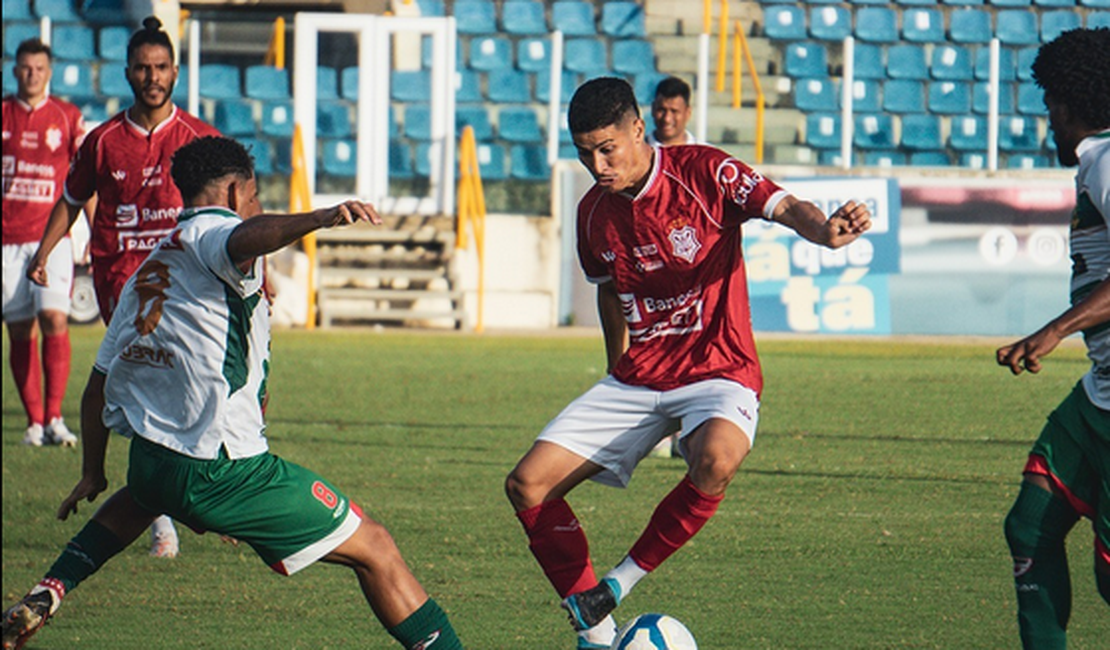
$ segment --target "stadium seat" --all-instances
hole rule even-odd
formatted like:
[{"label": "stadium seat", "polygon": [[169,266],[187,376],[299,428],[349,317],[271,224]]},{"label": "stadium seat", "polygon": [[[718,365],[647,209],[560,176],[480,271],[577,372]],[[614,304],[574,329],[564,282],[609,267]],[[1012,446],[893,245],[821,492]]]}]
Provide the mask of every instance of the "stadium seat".
[{"label": "stadium seat", "polygon": [[991,14],[986,11],[973,9],[953,10],[949,17],[949,34],[952,41],[956,43],[988,43],[993,35],[991,23]]},{"label": "stadium seat", "polygon": [[546,147],[523,145],[518,144],[511,147],[510,152],[511,165],[510,170],[511,176],[516,179],[534,181],[546,181],[550,180],[551,171],[547,161]]},{"label": "stadium seat", "polygon": [[904,40],[919,43],[938,43],[946,40],[943,16],[939,10],[933,9],[914,8],[903,11],[902,20],[902,35]]},{"label": "stadium seat", "polygon": [[272,141],[274,152],[274,165],[275,173],[279,174],[288,175],[292,173],[292,138],[280,138]]},{"label": "stadium seat", "polygon": [[[254,160],[255,172],[258,175],[271,175],[275,173],[273,147],[270,141],[258,138],[247,138],[239,137],[238,140],[248,151],[252,156]],[[224,135],[231,135],[225,132]]]},{"label": "stadium seat", "polygon": [[357,156],[356,143],[351,140],[327,140],[322,143],[321,150],[321,166],[324,173],[335,176],[347,178],[354,177],[357,171]]},{"label": "stadium seat", "polygon": [[121,17],[125,15],[127,0],[81,0],[81,12],[86,23],[102,25],[116,24],[121,22]]},{"label": "stadium seat", "polygon": [[998,7],[1027,7],[1032,4],[1032,0],[991,0],[991,5]]},{"label": "stadium seat", "polygon": [[883,110],[887,112],[902,113],[917,113],[925,111],[925,95],[923,82],[913,80],[890,80],[883,85]]},{"label": "stadium seat", "polygon": [[236,137],[255,134],[255,125],[252,106],[247,100],[225,100],[215,103],[213,126],[220,131],[223,135]]},{"label": "stadium seat", "polygon": [[841,41],[851,34],[852,26],[851,14],[846,8],[838,6],[812,6],[809,12],[809,32],[812,37],[822,40]]},{"label": "stadium seat", "polygon": [[1004,45],[1032,45],[1039,42],[1039,33],[1036,14],[1026,10],[1015,9],[998,11],[995,34]]},{"label": "stadium seat", "polygon": [[853,56],[854,78],[859,79],[883,79],[886,74],[883,58],[883,50],[881,46],[862,43],[856,43]]},{"label": "stadium seat", "polygon": [[829,113],[814,113],[806,116],[805,144],[809,146],[820,149],[838,149],[841,145],[841,139],[840,116]]},{"label": "stadium seat", "polygon": [[970,81],[973,77],[972,61],[970,52],[966,47],[945,45],[935,47],[933,51],[930,68],[931,76],[935,79],[941,80]]},{"label": "stadium seat", "polygon": [[426,70],[417,70],[415,71],[394,71],[391,80],[391,98],[396,101],[405,102],[427,102],[431,100],[431,81],[430,72]]},{"label": "stadium seat", "polygon": [[[428,69],[432,68],[434,42],[431,36],[426,35],[421,38],[421,68]],[[463,39],[456,39],[456,69],[461,69],[465,68],[465,60],[463,46]]]},{"label": "stadium seat", "polygon": [[292,101],[284,100],[284,101],[262,102],[262,115],[260,127],[263,134],[276,137],[292,137],[294,129]]},{"label": "stadium seat", "polygon": [[456,79],[455,96],[456,102],[479,102],[483,100],[480,82],[480,73],[470,70],[461,70],[456,73]]},{"label": "stadium seat", "polygon": [[3,74],[2,89],[4,94],[8,94],[15,93],[18,89],[18,85],[14,75],[15,60],[5,59],[2,64],[2,76]]},{"label": "stadium seat", "polygon": [[[535,82],[535,93],[537,101],[547,103],[550,99],[551,78],[549,69],[537,71]],[[564,104],[569,103],[578,84],[578,75],[574,72],[563,70],[561,74],[560,102]]]},{"label": "stadium seat", "polygon": [[12,21],[29,21],[33,19],[30,9],[30,4],[29,0],[3,0],[2,7],[3,18],[5,22]]},{"label": "stadium seat", "polygon": [[352,135],[350,115],[347,105],[337,102],[319,102],[317,107],[316,124],[318,138],[346,138]]},{"label": "stadium seat", "polygon": [[503,32],[516,35],[538,35],[547,33],[544,3],[534,0],[507,0],[502,6],[500,24]]},{"label": "stadium seat", "polygon": [[509,107],[501,110],[498,116],[498,135],[500,139],[516,143],[537,143],[542,142],[543,138],[536,113],[530,107]]},{"label": "stadium seat", "polygon": [[577,149],[572,145],[563,144],[559,146],[558,153],[558,158],[562,160],[577,160],[578,156]]},{"label": "stadium seat", "polygon": [[893,129],[893,121],[890,115],[882,114],[874,114],[868,115],[856,114],[855,119],[855,125],[853,141],[857,148],[872,150],[882,150],[894,148]]},{"label": "stadium seat", "polygon": [[805,14],[801,8],[793,5],[769,6],[764,11],[764,35],[771,39],[784,40],[800,40],[806,38]]},{"label": "stadium seat", "polygon": [[600,24],[602,33],[612,37],[623,38],[642,38],[646,36],[645,13],[644,7],[639,3],[635,2],[610,0],[601,5],[601,17]]},{"label": "stadium seat", "polygon": [[608,63],[605,43],[601,40],[594,38],[581,38],[579,39],[569,39],[565,40],[564,61],[564,69],[589,75],[608,71]]},{"label": "stadium seat", "polygon": [[446,14],[444,0],[416,0],[421,16],[436,17],[445,16]]},{"label": "stadium seat", "polygon": [[127,27],[119,26],[107,26],[100,29],[98,33],[98,52],[101,59],[109,61],[126,62],[127,56],[127,47],[131,34]]},{"label": "stadium seat", "polygon": [[[853,109],[856,112],[867,113],[876,113],[882,110],[879,86],[879,82],[872,80],[854,80],[852,89]],[[843,105],[843,95],[837,90],[838,107]]]},{"label": "stadium seat", "polygon": [[951,118],[949,141],[949,146],[953,149],[959,151],[985,151],[987,147],[987,128],[985,119],[977,116],[955,116]]},{"label": "stadium seat", "polygon": [[53,74],[51,82],[51,93],[59,96],[66,97],[73,101],[94,97],[96,95],[92,81],[92,67],[86,62],[59,61],[55,60],[53,64]]},{"label": "stadium seat", "polygon": [[827,51],[823,45],[811,42],[796,42],[789,45],[786,49],[784,60],[784,71],[786,75],[797,78],[806,77],[820,77],[828,75]]},{"label": "stadium seat", "polygon": [[[973,84],[972,95],[972,109],[974,113],[986,115],[989,111],[989,95],[988,90],[989,86],[987,82],[977,82]],[[1015,110],[1014,91],[1013,83],[1001,82],[999,89],[999,106],[998,110],[1000,115],[1012,114]]]},{"label": "stadium seat", "polygon": [[1047,43],[1055,39],[1064,32],[1073,29],[1081,27],[1081,17],[1079,13],[1075,11],[1060,10],[1058,11],[1048,11],[1041,14],[1041,42]]},{"label": "stadium seat", "polygon": [[[1079,0],[1079,4],[1085,7],[1094,8],[1110,8],[1110,0]],[[1090,27],[1089,23],[1087,27]]]},{"label": "stadium seat", "polygon": [[902,166],[906,164],[906,158],[903,153],[895,151],[869,151],[864,154],[863,162],[864,166],[888,168],[895,166]]},{"label": "stadium seat", "polygon": [[[317,100],[335,100],[339,99],[338,88],[338,73],[336,69],[328,66],[318,66],[316,78]],[[249,91],[249,81],[248,83],[248,93]]]},{"label": "stadium seat", "polygon": [[857,5],[886,5],[891,4],[880,0],[850,0],[850,4]]},{"label": "stadium seat", "polygon": [[527,103],[531,101],[531,93],[529,85],[528,73],[522,71],[509,69],[510,70],[497,70],[489,73],[487,79],[487,97],[491,102],[502,103]]},{"label": "stadium seat", "polygon": [[818,151],[818,164],[824,166],[833,166],[840,167],[842,164],[843,158],[839,150],[829,149]]},{"label": "stadium seat", "polygon": [[289,76],[286,70],[266,65],[254,65],[247,67],[245,74],[245,94],[248,98],[264,100],[276,100],[290,98]]},{"label": "stadium seat", "polygon": [[[1087,23],[1087,27],[1091,29],[1100,28],[1110,28],[1110,11],[1097,11],[1088,14]],[[1107,4],[1105,6],[1110,7],[1110,0],[1107,0]]]},{"label": "stadium seat", "polygon": [[1049,159],[1045,155],[1029,154],[1014,154],[1006,157],[1006,167],[1010,169],[1021,169],[1026,170],[1046,168],[1051,166]]},{"label": "stadium seat", "polygon": [[494,144],[482,143],[476,147],[476,155],[479,165],[479,174],[483,180],[494,181],[506,180],[505,159],[505,151],[503,146]]},{"label": "stadium seat", "polygon": [[903,45],[893,45],[887,48],[887,76],[892,79],[905,79],[924,80],[930,77],[926,60],[926,51],[924,47],[910,44]]},{"label": "stadium seat", "polygon": [[655,55],[653,46],[649,41],[641,39],[626,39],[613,42],[611,51],[614,71],[621,74],[637,74],[656,71]]},{"label": "stadium seat", "polygon": [[483,104],[468,106],[461,106],[456,109],[455,119],[456,133],[460,135],[465,126],[471,126],[474,130],[474,135],[477,141],[487,141],[493,139],[493,131],[488,111]]},{"label": "stadium seat", "polygon": [[999,128],[999,147],[1002,151],[1011,152],[1034,152],[1041,150],[1041,144],[1038,133],[1037,118],[1028,116],[1011,116],[1000,120]]},{"label": "stadium seat", "polygon": [[896,4],[904,6],[933,6],[937,4],[935,0],[897,0]]},{"label": "stadium seat", "polygon": [[981,170],[986,168],[986,155],[981,153],[974,153],[968,152],[966,153],[962,153],[959,158],[959,165],[962,167]]},{"label": "stadium seat", "polygon": [[939,116],[927,114],[913,114],[902,117],[901,142],[901,148],[913,151],[936,151],[944,148],[941,136],[941,125]]},{"label": "stadium seat", "polygon": [[837,100],[835,96],[832,80],[827,77],[822,78],[802,78],[795,80],[794,89],[794,97],[795,107],[803,111],[827,112],[836,110]]},{"label": "stadium seat", "polygon": [[96,100],[91,100],[82,103],[79,107],[82,113],[84,120],[91,126],[105,121],[109,119],[110,115],[104,102]]},{"label": "stadium seat", "polygon": [[[999,79],[1004,82],[1014,80],[1016,75],[1015,55],[1014,50],[1007,48],[999,48]],[[989,80],[990,64],[990,48],[982,47],[976,51],[975,57],[974,74],[975,79],[984,81]]]},{"label": "stadium seat", "polygon": [[505,36],[484,36],[471,39],[470,46],[468,67],[475,70],[486,71],[508,69],[512,67],[512,42]]},{"label": "stadium seat", "polygon": [[409,138],[416,140],[431,140],[431,112],[429,104],[413,104],[405,107],[404,114],[404,135]]},{"label": "stadium seat", "polygon": [[[182,105],[187,102],[190,85],[190,70],[188,65],[180,65],[177,80],[172,93],[172,98],[174,102]],[[100,78],[102,84],[105,80],[105,66],[101,64],[100,71]],[[118,76],[123,77],[123,84],[129,83],[124,76],[124,70],[122,66],[118,69]],[[131,97],[131,92],[129,84],[126,90],[127,95],[120,95]],[[112,73],[109,66],[109,74],[116,75],[116,73]],[[109,82],[113,84],[118,82],[118,80]]]},{"label": "stadium seat", "polygon": [[39,25],[35,23],[26,23],[18,22],[8,23],[6,21],[3,27],[4,55],[7,57],[14,57],[20,43],[26,40],[40,37],[41,33]]},{"label": "stadium seat", "polygon": [[200,66],[199,76],[200,80],[200,96],[209,99],[233,99],[242,97],[240,89],[240,72],[238,67],[225,64],[206,64]]},{"label": "stadium seat", "polygon": [[426,178],[431,175],[431,163],[430,159],[431,145],[427,142],[419,142],[415,148],[415,159],[414,172],[416,177]]},{"label": "stadium seat", "polygon": [[940,114],[965,114],[971,111],[971,99],[970,84],[961,82],[946,81],[930,82],[928,89],[928,107],[929,111]]},{"label": "stadium seat", "polygon": [[596,34],[594,7],[593,2],[574,2],[562,1],[551,4],[552,14],[552,26],[554,30],[560,30],[566,37],[579,36],[591,36]]},{"label": "stadium seat", "polygon": [[92,29],[83,25],[69,24],[62,24],[54,27],[51,46],[55,58],[79,61],[91,61],[96,58],[94,33]]},{"label": "stadium seat", "polygon": [[[104,97],[113,98],[119,98],[125,102],[130,102],[133,97],[133,92],[125,73],[125,63],[116,61],[100,63],[98,76],[99,84],[99,94]],[[180,73],[174,91],[175,97],[178,89],[187,86],[188,78]]]},{"label": "stadium seat", "polygon": [[985,0],[941,0],[942,4],[952,6],[979,6],[985,4]]},{"label": "stadium seat", "polygon": [[76,9],[76,3],[72,0],[35,0],[34,5],[34,9],[36,17],[49,17],[54,23],[73,22],[80,22],[81,18]]},{"label": "stadium seat", "polygon": [[404,180],[412,178],[414,175],[412,156],[412,150],[410,146],[404,143],[392,141],[389,144],[388,162],[389,170],[389,177]]},{"label": "stadium seat", "polygon": [[532,72],[550,68],[551,41],[547,38],[524,38],[517,43],[516,61],[519,69]]},{"label": "stadium seat", "polygon": [[1028,115],[1047,116],[1048,112],[1043,99],[1044,95],[1043,91],[1033,82],[1023,82],[1018,84],[1017,93],[1017,111],[1022,114]]},{"label": "stadium seat", "polygon": [[1075,7],[1076,5],[1076,0],[1033,0],[1033,4],[1037,6],[1054,8]]},{"label": "stadium seat", "polygon": [[877,43],[892,43],[898,41],[897,16],[895,10],[885,7],[863,7],[856,12],[856,20],[855,33],[856,37],[863,41]]},{"label": "stadium seat", "polygon": [[908,164],[912,166],[927,167],[941,167],[951,165],[951,161],[947,153],[940,151],[919,151],[910,153]]},{"label": "stadium seat", "polygon": [[497,34],[496,13],[496,6],[492,0],[457,0],[454,4],[454,16],[458,33],[474,35],[485,34]]}]

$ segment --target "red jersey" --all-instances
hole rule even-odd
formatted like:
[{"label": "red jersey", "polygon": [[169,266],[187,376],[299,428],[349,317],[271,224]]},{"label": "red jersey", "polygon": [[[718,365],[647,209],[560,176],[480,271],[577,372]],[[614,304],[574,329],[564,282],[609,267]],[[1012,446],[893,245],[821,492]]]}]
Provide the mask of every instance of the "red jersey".
[{"label": "red jersey", "polygon": [[70,103],[48,96],[36,108],[13,95],[3,98],[2,118],[3,122],[2,168],[3,190],[2,215],[2,241],[3,245],[34,243],[40,241],[51,212],[61,193],[61,187],[71,160],[77,150],[85,131],[81,110]]},{"label": "red jersey", "polygon": [[81,146],[65,181],[64,196],[71,205],[81,205],[96,193],[98,202],[91,228],[90,251],[98,287],[107,283],[117,291],[164,235],[172,230],[184,203],[170,175],[171,158],[177,149],[199,137],[220,134],[214,128],[175,106],[172,114],[152,131],[147,131],[129,118],[125,109],[90,132]]},{"label": "red jersey", "polygon": [[666,391],[703,380],[721,378],[735,381],[761,394],[762,377],[751,327],[751,312],[741,244],[741,223],[752,218],[768,218],[786,192],[743,163],[710,146],[690,145],[678,147],[656,147],[648,181],[638,195],[612,194],[595,185],[578,204],[578,255],[586,276],[592,283],[615,282],[629,330],[630,346],[613,370],[613,376],[624,383]]}]

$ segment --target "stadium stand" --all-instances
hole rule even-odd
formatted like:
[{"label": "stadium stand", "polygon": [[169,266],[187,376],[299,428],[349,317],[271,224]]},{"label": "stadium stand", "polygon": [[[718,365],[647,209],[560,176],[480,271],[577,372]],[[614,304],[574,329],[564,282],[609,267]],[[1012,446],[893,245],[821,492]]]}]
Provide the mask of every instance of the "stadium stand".
[{"label": "stadium stand", "polygon": [[245,75],[245,96],[253,99],[266,100],[278,100],[291,98],[288,71],[269,66],[261,65],[247,67]]},{"label": "stadium stand", "polygon": [[550,167],[547,162],[545,147],[518,144],[512,146],[510,150],[511,168],[510,173],[513,178],[531,181],[545,181],[550,179]]},{"label": "stadium stand", "polygon": [[554,3],[551,8],[552,14],[552,28],[561,31],[566,36],[591,36],[597,33],[594,14],[595,8],[591,2],[575,2],[563,1]]},{"label": "stadium stand", "polygon": [[55,57],[59,59],[66,59],[85,62],[95,59],[94,33],[91,28],[78,24],[61,24],[55,26],[53,30],[52,48]]},{"label": "stadium stand", "polygon": [[213,115],[213,124],[219,131],[225,135],[236,137],[251,135],[255,134],[255,123],[252,105],[244,100],[227,100],[216,103]]},{"label": "stadium stand", "polygon": [[471,40],[469,52],[469,67],[474,70],[485,71],[508,69],[512,67],[512,43],[509,38],[502,36],[485,36]]},{"label": "stadium stand", "polygon": [[457,0],[454,4],[454,15],[459,34],[493,34],[497,32],[496,15],[496,7],[492,0]]},{"label": "stadium stand", "polygon": [[769,6],[765,11],[765,21],[764,32],[768,38],[793,41],[805,38],[806,32],[805,14],[801,8],[793,5]]},{"label": "stadium stand", "polygon": [[601,5],[601,18],[600,25],[602,33],[617,38],[643,38],[646,34],[644,7],[637,2],[617,1],[611,0]]},{"label": "stadium stand", "polygon": [[240,82],[240,68],[227,64],[205,64],[200,66],[199,76],[200,80],[200,95],[205,98],[218,100],[235,99],[241,97]]},{"label": "stadium stand", "polygon": [[809,12],[809,32],[811,36],[819,40],[840,41],[850,35],[852,30],[851,14],[847,8],[839,6],[812,6]]},{"label": "stadium stand", "polygon": [[991,15],[986,11],[974,9],[954,10],[949,14],[949,34],[953,42],[965,44],[972,43],[980,44],[989,42],[992,36]]},{"label": "stadium stand", "polygon": [[76,22],[80,22],[81,18],[76,9],[76,4],[71,0],[35,0],[33,6],[36,17],[48,17],[56,23]]},{"label": "stadium stand", "polygon": [[819,112],[832,111],[836,109],[837,104],[832,81],[827,78],[805,78],[796,80],[794,94],[795,106],[804,111],[815,111]]},{"label": "stadium stand", "polygon": [[897,14],[893,9],[886,7],[865,7],[857,10],[855,33],[856,37],[866,42],[881,43],[892,43],[898,41]]},{"label": "stadium stand", "polygon": [[461,106],[456,109],[456,128],[460,133],[465,127],[469,126],[473,128],[476,140],[481,141],[488,141],[493,139],[493,130],[488,110],[482,105],[476,105],[472,106]]},{"label": "stadium stand", "polygon": [[873,114],[869,115],[855,115],[854,144],[861,149],[874,150],[889,150],[894,148],[895,144],[893,136],[893,120],[890,115],[882,114]]},{"label": "stadium stand", "polygon": [[904,12],[902,16],[902,35],[903,39],[910,42],[925,43],[939,43],[945,40],[944,18],[939,10],[934,9],[914,8]]},{"label": "stadium stand", "polygon": [[892,79],[901,79],[924,80],[929,78],[929,69],[926,58],[926,51],[924,47],[912,44],[901,44],[892,46],[887,49],[887,57],[886,72],[888,77]]},{"label": "stadium stand", "polygon": [[131,33],[127,27],[118,26],[107,26],[100,29],[98,33],[98,51],[100,58],[106,61],[121,62],[126,62],[127,46]]},{"label": "stadium stand", "polygon": [[531,94],[528,74],[518,70],[507,69],[491,71],[488,76],[487,97],[491,102],[500,103],[527,103],[531,101]]},{"label": "stadium stand", "polygon": [[649,41],[642,39],[625,39],[616,41],[612,45],[612,51],[613,71],[621,74],[632,75],[647,72],[652,72],[656,70],[654,53],[654,49]]},{"label": "stadium stand", "polygon": [[784,72],[789,76],[797,78],[802,77],[819,77],[828,75],[828,61],[827,50],[823,45],[812,42],[804,41],[790,44],[787,48],[784,59]]},{"label": "stadium stand", "polygon": [[536,112],[529,107],[521,107],[511,106],[502,109],[498,116],[498,136],[502,139],[512,143],[541,143],[543,138]]},{"label": "stadium stand", "polygon": [[895,113],[917,113],[924,112],[926,107],[924,85],[921,81],[893,79],[885,83],[883,87],[883,111]]},{"label": "stadium stand", "polygon": [[543,3],[532,0],[508,0],[502,6],[500,25],[503,32],[516,35],[540,35],[547,33],[547,28],[544,7]]},{"label": "stadium stand", "polygon": [[814,148],[825,149],[839,148],[841,144],[841,121],[838,115],[830,114],[814,113],[806,116],[805,137],[806,144]]},{"label": "stadium stand", "polygon": [[549,70],[551,51],[550,38],[527,38],[519,41],[516,47],[516,62],[519,69],[531,72],[537,72],[541,70]]},{"label": "stadium stand", "polygon": [[10,21],[30,21],[33,17],[30,8],[30,3],[26,0],[3,0],[2,7],[2,11],[5,22]]}]

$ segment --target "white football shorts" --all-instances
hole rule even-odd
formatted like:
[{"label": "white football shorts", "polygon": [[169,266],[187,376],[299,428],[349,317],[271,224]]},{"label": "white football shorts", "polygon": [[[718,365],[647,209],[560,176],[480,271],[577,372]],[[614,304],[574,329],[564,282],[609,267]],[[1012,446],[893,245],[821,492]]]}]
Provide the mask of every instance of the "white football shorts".
[{"label": "white football shorts", "polygon": [[537,439],[556,444],[605,468],[592,479],[615,487],[626,487],[635,467],[661,439],[680,428],[678,449],[685,459],[686,452],[684,438],[710,418],[725,419],[737,425],[753,444],[757,425],[759,402],[755,392],[736,382],[723,379],[706,380],[668,391],[658,391],[644,387],[627,385],[608,375],[572,402],[544,428]]},{"label": "white football shorts", "polygon": [[2,313],[4,322],[15,322],[31,320],[45,309],[69,313],[74,270],[74,262],[71,239],[65,236],[57,245],[48,258],[46,267],[49,286],[43,287],[35,284],[25,277],[30,261],[38,247],[38,242],[2,245]]}]

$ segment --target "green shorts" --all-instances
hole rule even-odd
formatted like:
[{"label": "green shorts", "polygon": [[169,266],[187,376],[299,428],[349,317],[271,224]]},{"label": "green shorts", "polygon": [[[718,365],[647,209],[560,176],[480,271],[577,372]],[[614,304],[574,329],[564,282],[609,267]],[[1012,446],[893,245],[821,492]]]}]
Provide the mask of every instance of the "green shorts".
[{"label": "green shorts", "polygon": [[1103,410],[1092,404],[1081,383],[1077,385],[1067,398],[1051,413],[1041,434],[1031,450],[1025,472],[1047,476],[1080,514],[1092,519],[1096,535],[1096,552],[1110,564],[1110,411]]},{"label": "green shorts", "polygon": [[166,514],[199,532],[212,531],[248,543],[271,568],[284,575],[290,575],[328,554],[353,535],[360,525],[362,513],[348,498],[317,474],[266,452],[252,457],[232,460],[222,450],[219,458],[212,460],[196,459],[178,453],[135,435],[131,442],[128,483],[132,496],[139,505],[152,511]]}]

